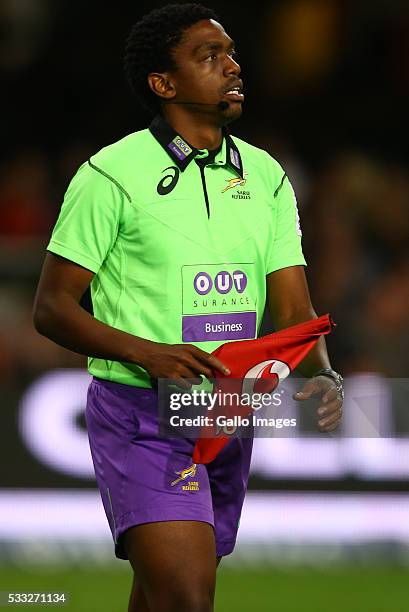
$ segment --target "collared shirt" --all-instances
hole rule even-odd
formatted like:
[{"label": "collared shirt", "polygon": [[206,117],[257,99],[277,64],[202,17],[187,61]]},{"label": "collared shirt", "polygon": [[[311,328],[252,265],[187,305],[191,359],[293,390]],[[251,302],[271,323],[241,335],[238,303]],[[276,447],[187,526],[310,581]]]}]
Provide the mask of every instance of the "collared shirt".
[{"label": "collared shirt", "polygon": [[[91,291],[95,317],[113,327],[150,340],[172,344],[185,342],[195,344],[210,353],[225,341],[255,338],[263,315],[266,296],[266,275],[283,267],[306,264],[301,249],[301,235],[294,192],[281,166],[265,152],[223,131],[222,147],[213,152],[194,148],[159,115],[147,129],[132,134],[98,152],[80,167],[69,186],[48,249],[94,272]],[[89,370],[94,376],[141,387],[150,387],[149,375],[137,365],[89,358]]]},{"label": "collared shirt", "polygon": [[[206,149],[200,150],[190,145],[165,121],[161,115],[157,115],[150,125],[150,130],[157,140],[172,158],[180,170],[184,171],[192,160],[196,160],[207,157],[209,153]],[[239,149],[226,129],[223,129],[223,140],[220,148],[215,152],[216,156],[214,160],[210,160],[219,165],[228,165],[239,177],[243,177],[243,167]]]}]

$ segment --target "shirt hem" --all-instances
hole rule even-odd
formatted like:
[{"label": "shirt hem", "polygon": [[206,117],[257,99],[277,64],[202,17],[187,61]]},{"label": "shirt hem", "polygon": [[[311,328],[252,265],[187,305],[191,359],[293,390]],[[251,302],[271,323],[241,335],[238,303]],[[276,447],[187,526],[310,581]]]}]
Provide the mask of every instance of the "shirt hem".
[{"label": "shirt hem", "polygon": [[307,264],[304,258],[300,259],[301,258],[297,258],[293,260],[288,260],[284,263],[280,264],[277,264],[267,268],[266,275],[267,275],[278,270],[283,269],[289,267],[300,265],[303,266],[307,266]]},{"label": "shirt hem", "polygon": [[53,240],[52,240],[47,247],[47,251],[54,253],[82,266],[94,273],[97,273],[100,267],[98,263],[88,257],[61,244]]}]

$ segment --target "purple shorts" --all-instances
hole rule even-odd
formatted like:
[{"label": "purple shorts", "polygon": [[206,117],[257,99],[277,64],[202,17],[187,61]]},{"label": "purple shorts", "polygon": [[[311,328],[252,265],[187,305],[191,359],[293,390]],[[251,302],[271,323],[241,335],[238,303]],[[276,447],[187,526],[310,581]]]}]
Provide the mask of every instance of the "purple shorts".
[{"label": "purple shorts", "polygon": [[247,486],[253,438],[233,438],[214,461],[207,465],[198,465],[189,472],[181,472],[191,466],[194,441],[186,438],[165,438],[158,435],[157,391],[150,389],[144,389],[94,378],[89,387],[86,411],[86,422],[96,477],[105,511],[114,539],[116,557],[123,559],[128,559],[120,538],[127,529],[138,524],[178,520],[193,520],[210,523],[214,528],[218,557],[230,554],[234,549],[242,507]]}]

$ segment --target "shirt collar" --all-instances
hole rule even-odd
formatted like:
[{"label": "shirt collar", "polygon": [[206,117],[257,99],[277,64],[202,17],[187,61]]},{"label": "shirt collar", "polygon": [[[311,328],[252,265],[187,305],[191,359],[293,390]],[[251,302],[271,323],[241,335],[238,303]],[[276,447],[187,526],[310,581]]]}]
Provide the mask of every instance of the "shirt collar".
[{"label": "shirt collar", "polygon": [[[153,120],[149,127],[152,134],[182,172],[184,171],[191,161],[196,157],[203,157],[203,151],[196,148],[191,145],[173,129],[171,125],[160,115],[158,114]],[[217,154],[214,163],[217,165],[226,165],[230,167],[243,179],[243,167],[240,152],[226,128],[222,128],[224,137],[221,150]]]}]

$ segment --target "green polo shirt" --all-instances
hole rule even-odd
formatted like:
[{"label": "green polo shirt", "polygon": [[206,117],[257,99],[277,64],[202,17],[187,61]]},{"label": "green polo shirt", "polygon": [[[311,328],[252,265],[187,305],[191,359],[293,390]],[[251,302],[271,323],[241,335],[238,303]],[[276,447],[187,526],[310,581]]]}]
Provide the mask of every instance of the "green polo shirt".
[{"label": "green polo shirt", "polygon": [[[193,148],[158,115],[149,128],[132,134],[98,152],[80,167],[69,186],[47,250],[95,272],[91,285],[91,294],[95,317],[113,327],[150,340],[165,343],[193,343],[209,353],[226,341],[256,338],[264,311],[266,295],[266,275],[281,268],[305,264],[301,246],[301,234],[294,191],[281,166],[265,152],[225,132],[221,148],[214,154]],[[89,357],[89,373],[101,378],[141,387],[151,387],[148,373],[137,365]]]}]

